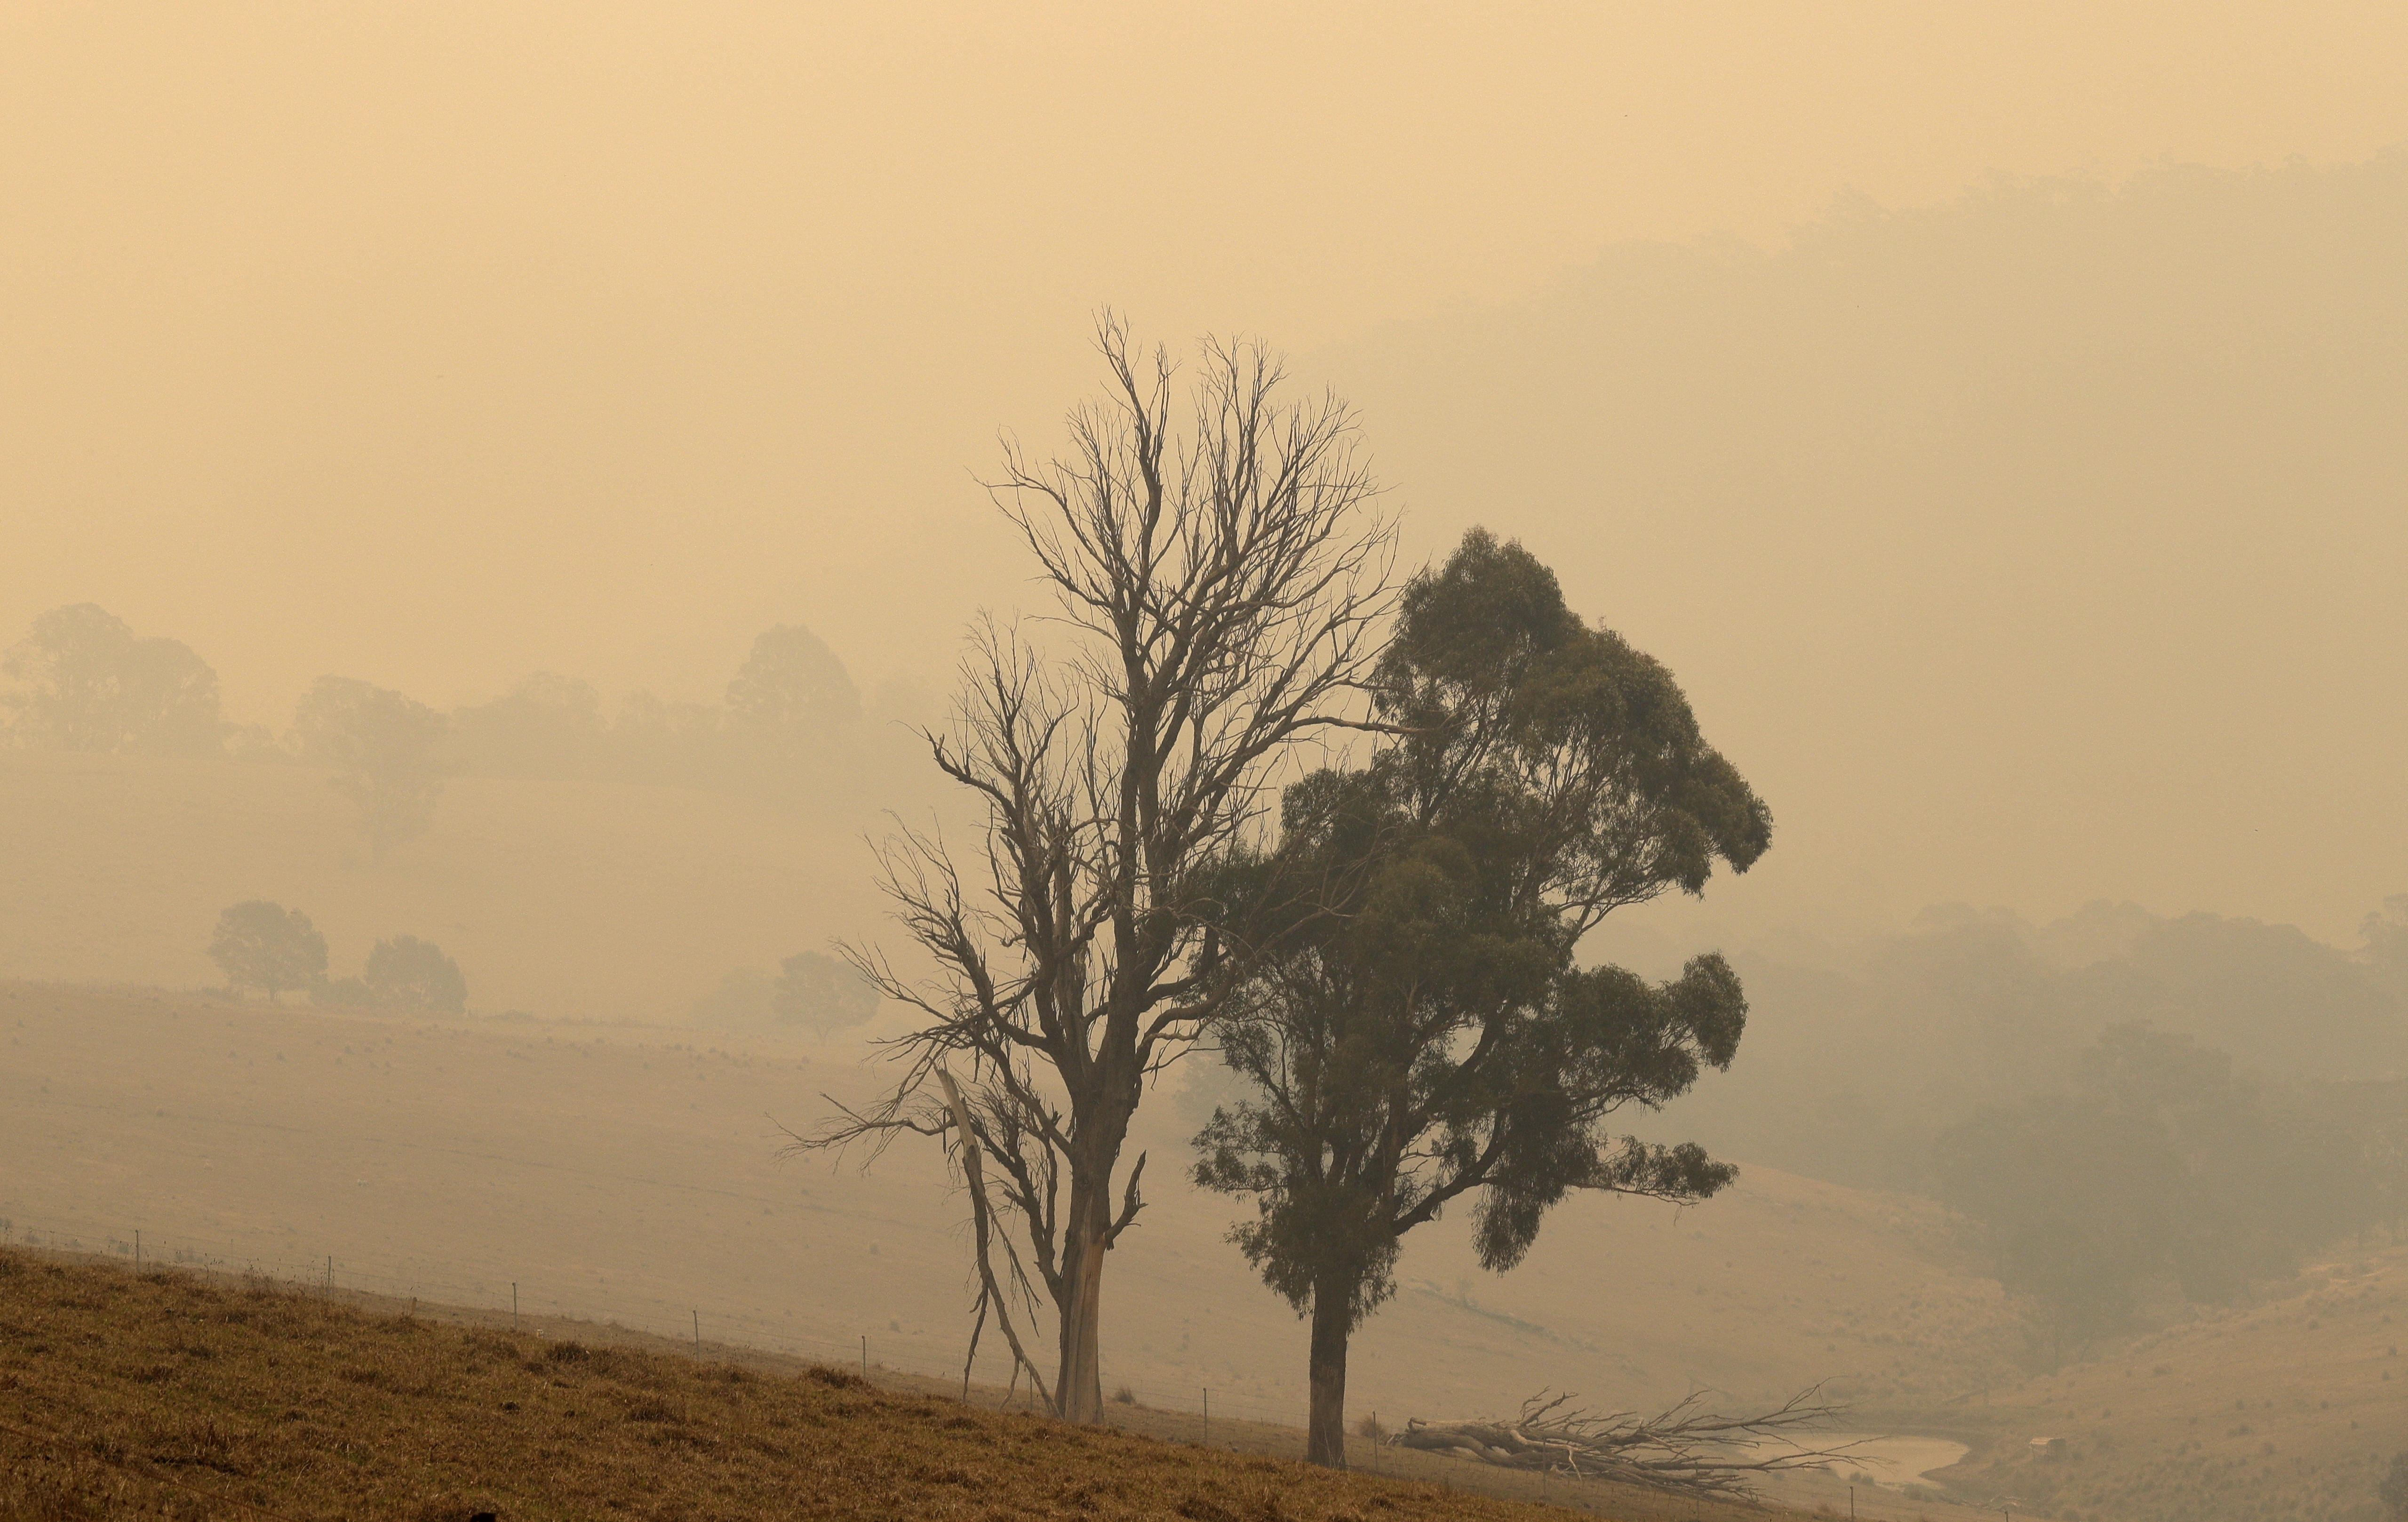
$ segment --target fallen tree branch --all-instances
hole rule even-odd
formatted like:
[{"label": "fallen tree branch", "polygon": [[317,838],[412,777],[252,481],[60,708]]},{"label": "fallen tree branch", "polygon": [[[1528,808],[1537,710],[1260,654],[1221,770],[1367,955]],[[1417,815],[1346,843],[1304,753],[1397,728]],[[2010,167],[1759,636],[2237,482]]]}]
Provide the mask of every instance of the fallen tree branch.
[{"label": "fallen tree branch", "polygon": [[1426,1422],[1415,1417],[1390,1443],[1504,1467],[1619,1481],[1688,1495],[1738,1496],[1753,1493],[1753,1481],[1770,1473],[1818,1467],[1843,1457],[1870,1439],[1818,1443],[1812,1440],[1847,1414],[1848,1408],[1823,1400],[1820,1384],[1801,1391],[1772,1411],[1746,1416],[1727,1416],[1706,1411],[1701,1391],[1650,1417],[1627,1411],[1598,1413],[1569,1407],[1574,1396],[1541,1392],[1526,1401],[1512,1420]]}]

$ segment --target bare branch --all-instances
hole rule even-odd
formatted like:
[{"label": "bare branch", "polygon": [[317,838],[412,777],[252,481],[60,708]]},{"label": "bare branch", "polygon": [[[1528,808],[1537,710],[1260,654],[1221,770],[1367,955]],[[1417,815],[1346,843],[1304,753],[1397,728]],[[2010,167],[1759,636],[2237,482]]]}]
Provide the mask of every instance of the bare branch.
[{"label": "bare branch", "polygon": [[[1140,1212],[1136,1170],[1119,1179],[1120,1151],[1147,1078],[1207,1032],[1251,959],[1194,886],[1199,868],[1249,839],[1276,796],[1290,746],[1373,723],[1367,689],[1390,607],[1394,529],[1374,511],[1376,488],[1358,454],[1353,413],[1333,396],[1289,401],[1278,360],[1257,345],[1207,342],[1185,389],[1167,351],[1137,349],[1118,316],[1103,313],[1095,338],[1108,376],[1101,396],[1070,411],[1064,452],[1040,460],[1009,438],[989,494],[1033,559],[1053,606],[1026,619],[982,617],[973,627],[951,725],[924,736],[932,762],[978,812],[968,842],[900,825],[877,849],[882,890],[921,966],[908,977],[873,948],[845,948],[854,968],[922,1022],[887,1047],[901,1071],[881,1104],[837,1115],[798,1145],[835,1147],[957,1128],[995,1168],[989,1183],[1054,1302],[1064,1362],[1051,1396],[1064,1415],[1098,1414],[1092,1328],[1102,1251]],[[922,1097],[951,1063],[959,1104]]]}]

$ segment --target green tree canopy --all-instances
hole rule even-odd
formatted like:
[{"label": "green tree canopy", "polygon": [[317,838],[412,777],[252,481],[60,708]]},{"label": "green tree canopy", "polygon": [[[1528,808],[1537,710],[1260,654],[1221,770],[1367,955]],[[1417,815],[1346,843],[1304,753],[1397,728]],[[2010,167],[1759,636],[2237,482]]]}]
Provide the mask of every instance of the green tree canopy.
[{"label": "green tree canopy", "polygon": [[1393,1293],[1392,1269],[1404,1234],[1469,1196],[1482,1263],[1499,1271],[1522,1260],[1549,1208],[1579,1187],[1689,1201],[1715,1193],[1734,1173],[1693,1144],[1654,1146],[1608,1129],[1624,1106],[1658,1106],[1734,1056],[1747,1010],[1738,978],[1719,955],[1694,958],[1678,980],[1653,985],[1619,969],[1575,967],[1574,946],[1606,913],[1675,889],[1700,892],[1717,861],[1743,871],[1770,844],[1770,814],[1729,764],[1704,742],[1686,700],[1662,666],[1570,612],[1550,572],[1522,549],[1474,530],[1446,565],[1408,586],[1398,632],[1374,678],[1380,714],[1394,736],[1359,772],[1323,771],[1287,789],[1277,849],[1230,860],[1225,893],[1243,939],[1267,948],[1218,1035],[1222,1053],[1254,1092],[1217,1113],[1198,1138],[1200,1185],[1254,1198],[1259,1215],[1234,1233],[1251,1263],[1312,1323],[1310,1454],[1318,1462],[1341,1463],[1346,1344],[1359,1320]]}]

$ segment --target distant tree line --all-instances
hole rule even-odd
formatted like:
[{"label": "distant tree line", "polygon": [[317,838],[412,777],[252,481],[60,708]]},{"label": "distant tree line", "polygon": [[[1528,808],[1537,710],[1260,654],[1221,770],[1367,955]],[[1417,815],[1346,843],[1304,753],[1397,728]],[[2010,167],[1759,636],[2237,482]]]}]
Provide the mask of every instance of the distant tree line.
[{"label": "distant tree line", "polygon": [[1985,1106],[1939,1133],[1933,1149],[1940,1199],[1979,1222],[1996,1277],[2037,1304],[2051,1364],[2128,1324],[2153,1290],[2175,1291],[2190,1301],[2230,1302],[2255,1280],[2289,1274],[2302,1253],[2380,1225],[2397,1226],[2403,1175],[2397,1151],[2408,1115],[2401,1084],[2366,1083],[2262,1086],[2236,1077],[2229,1055],[2137,1022],[2109,1028],[2086,1053],[2075,1084],[2005,1106]]},{"label": "distant tree line", "polygon": [[2105,903],[2042,926],[1999,912],[1935,911],[1913,932],[1805,961],[1742,955],[1753,994],[1784,1016],[1759,1028],[1756,1056],[1711,1094],[1682,1101],[1675,1120],[1744,1157],[1848,1184],[1909,1190],[1942,1199],[1976,1222],[1991,1271],[2035,1306],[2039,1353],[2054,1360],[2176,1300],[2229,1302],[2339,1238],[2408,1230],[2408,898],[2393,897],[2366,918],[2356,952],[2320,944],[2293,928],[2204,914],[2167,918]]},{"label": "distant tree line", "polygon": [[187,646],[172,639],[136,636],[130,625],[94,604],[79,604],[53,609],[36,618],[29,634],[0,656],[0,671],[18,684],[0,697],[0,708],[9,714],[5,733],[16,745],[50,750],[169,755],[218,754],[225,738],[216,673]]},{"label": "distant tree line", "polygon": [[447,777],[613,781],[732,792],[781,800],[802,800],[871,771],[861,753],[881,739],[866,732],[861,695],[841,659],[810,629],[787,624],[762,632],[717,703],[678,702],[635,692],[611,714],[587,681],[538,671],[493,700],[443,712],[396,691],[337,674],[321,677],[300,699],[291,727],[280,737],[262,725],[235,726],[222,718],[216,671],[179,640],[136,636],[128,625],[95,605],[79,604],[46,611],[0,661],[14,688],[0,694],[0,742],[31,750],[208,757],[325,767],[356,810],[362,834],[378,858],[428,829]]},{"label": "distant tree line", "polygon": [[327,941],[304,912],[256,898],[230,906],[221,913],[208,951],[232,989],[257,989],[278,1001],[284,992],[307,990],[313,1004],[328,1007],[408,1012],[463,1012],[466,1004],[466,983],[457,964],[435,944],[403,934],[375,942],[358,977],[329,979]]}]

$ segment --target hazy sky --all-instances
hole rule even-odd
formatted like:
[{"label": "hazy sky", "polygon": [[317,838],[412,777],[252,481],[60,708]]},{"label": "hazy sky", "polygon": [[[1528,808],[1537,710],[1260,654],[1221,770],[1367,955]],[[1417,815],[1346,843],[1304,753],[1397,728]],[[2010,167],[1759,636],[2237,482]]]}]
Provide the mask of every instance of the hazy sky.
[{"label": "hazy sky", "polygon": [[[1942,202],[1993,173],[2122,175],[2160,158],[2218,165],[2358,161],[2408,137],[2408,9],[2390,4],[2059,4],[1190,7],[449,5],[273,7],[21,6],[0,12],[0,459],[9,552],[0,558],[0,639],[58,602],[98,600],[144,631],[185,638],[222,672],[232,715],[282,725],[302,685],[328,669],[395,684],[439,704],[479,698],[538,666],[705,696],[764,623],[798,618],[823,632],[867,682],[896,672],[941,686],[970,607],[1020,596],[971,476],[993,463],[998,425],[1041,442],[1094,377],[1084,332],[1099,303],[1171,340],[1239,328],[1311,356],[1392,322],[1522,296],[1622,241],[1730,235],[1770,243],[1851,189],[1890,206]],[[2301,917],[2336,935],[2373,878],[2362,867],[2337,896],[2202,887],[2210,906]],[[1431,553],[1464,515],[1440,506],[1411,548]],[[1734,608],[1730,640],[1779,647]]]}]

